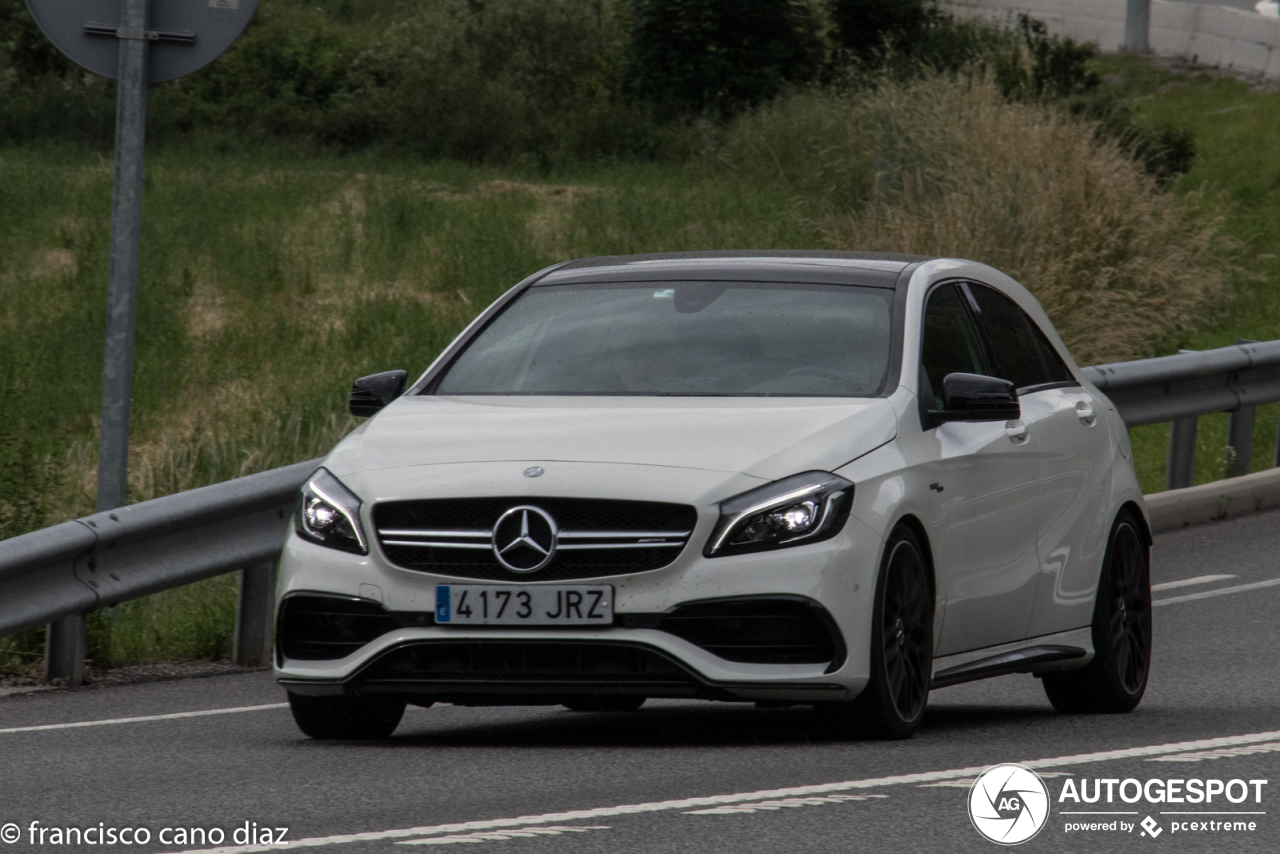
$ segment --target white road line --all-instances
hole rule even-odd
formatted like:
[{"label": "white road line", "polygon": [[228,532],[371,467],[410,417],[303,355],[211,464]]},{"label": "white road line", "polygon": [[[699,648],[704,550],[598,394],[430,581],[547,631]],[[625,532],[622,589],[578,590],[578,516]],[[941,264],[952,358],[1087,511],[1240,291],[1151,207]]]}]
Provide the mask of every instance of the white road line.
[{"label": "white road line", "polygon": [[[760,791],[576,810],[520,817],[479,820],[447,824],[298,839],[283,846],[262,845],[193,849],[181,854],[248,854],[277,851],[282,847],[303,848],[493,830],[531,825],[559,825],[566,822],[669,811],[678,811],[763,800],[800,797],[897,785],[910,785],[964,777],[974,778],[987,769],[988,765]],[[1025,761],[1019,763],[1031,768],[1052,768],[1250,744],[1280,739],[1280,730],[1257,733]],[[990,765],[1003,760],[995,757]]]},{"label": "white road line", "polygon": [[[970,789],[977,778],[975,777],[970,779],[963,779],[947,780],[935,783],[922,784],[916,788],[959,788]],[[1074,776],[1075,772],[1055,772],[1039,771],[1038,774],[1041,778],[1055,778],[1067,776]]]},{"label": "white road line", "polygon": [[1160,591],[1182,587],[1209,583],[1217,581],[1235,578],[1235,575],[1227,574],[1217,574],[1215,575],[1208,575],[1174,581],[1159,583],[1151,586],[1152,592]]},{"label": "white road line", "polygon": [[0,734],[23,732],[69,729],[179,719],[249,712],[287,707],[288,703],[264,704],[263,705],[187,712],[113,719],[20,727],[0,729]]},{"label": "white road line", "polygon": [[1280,578],[1211,590],[1197,593],[1161,599],[1153,601],[1153,606],[1157,606],[1209,598],[1217,596],[1280,585]]}]

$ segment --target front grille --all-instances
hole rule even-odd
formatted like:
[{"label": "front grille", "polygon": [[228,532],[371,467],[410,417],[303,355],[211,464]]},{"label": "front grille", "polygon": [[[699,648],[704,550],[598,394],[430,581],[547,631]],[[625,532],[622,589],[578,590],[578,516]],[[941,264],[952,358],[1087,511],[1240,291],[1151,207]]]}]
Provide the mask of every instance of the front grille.
[{"label": "front grille", "polygon": [[379,657],[353,680],[353,689],[363,693],[421,693],[465,697],[474,695],[515,694],[639,693],[654,696],[695,696],[704,692],[704,686],[690,672],[662,653],[634,644],[597,642],[571,643],[547,641],[426,641],[403,645]]},{"label": "front grille", "polygon": [[[672,563],[682,552],[698,519],[694,507],[669,503],[595,499],[506,497],[496,498],[438,499],[380,503],[373,512],[378,539],[388,559],[398,567],[455,577],[506,582],[555,581],[612,576],[659,569]],[[505,512],[518,507],[536,508],[550,516],[559,530],[557,547],[551,560],[542,568],[527,572],[516,572],[501,564],[494,551],[494,528]]]}]

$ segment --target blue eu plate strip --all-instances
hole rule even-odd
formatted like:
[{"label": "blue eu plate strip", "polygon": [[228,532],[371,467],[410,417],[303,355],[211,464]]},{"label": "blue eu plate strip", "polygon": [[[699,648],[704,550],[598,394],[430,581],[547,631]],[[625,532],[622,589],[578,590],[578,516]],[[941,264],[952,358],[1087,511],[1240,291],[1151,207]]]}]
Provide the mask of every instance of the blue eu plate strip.
[{"label": "blue eu plate strip", "polygon": [[440,585],[436,587],[436,605],[435,618],[437,623],[448,623],[451,621],[450,598],[450,587],[446,585]]}]

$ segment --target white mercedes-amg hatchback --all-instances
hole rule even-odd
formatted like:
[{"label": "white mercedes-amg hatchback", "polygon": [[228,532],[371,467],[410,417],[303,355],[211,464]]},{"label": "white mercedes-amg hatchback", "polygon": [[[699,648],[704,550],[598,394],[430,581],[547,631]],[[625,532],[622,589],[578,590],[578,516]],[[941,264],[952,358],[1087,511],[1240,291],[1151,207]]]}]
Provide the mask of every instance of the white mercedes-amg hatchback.
[{"label": "white mercedes-amg hatchback", "polygon": [[480,315],[407,390],[404,370],[364,377],[351,389],[351,411],[370,418],[339,444],[305,486],[279,569],[276,670],[302,732],[321,739],[389,736],[407,706],[561,704],[575,710],[633,711],[651,697],[814,705],[824,720],[849,729],[905,738],[920,726],[930,689],[1007,673],[1034,673],[1060,711],[1123,712],[1136,707],[1145,691],[1151,646],[1148,525],[1124,426],[1111,403],[1082,374],[1029,291],[994,269],[967,261],[876,254],[767,252],[593,258],[554,266],[527,278]]}]

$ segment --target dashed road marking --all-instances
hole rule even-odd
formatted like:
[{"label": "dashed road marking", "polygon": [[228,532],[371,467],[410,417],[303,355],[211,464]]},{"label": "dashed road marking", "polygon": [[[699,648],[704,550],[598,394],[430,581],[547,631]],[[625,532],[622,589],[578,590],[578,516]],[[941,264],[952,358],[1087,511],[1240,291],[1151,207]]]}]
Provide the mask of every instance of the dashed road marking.
[{"label": "dashed road marking", "polygon": [[572,832],[582,832],[612,829],[607,826],[551,826],[549,827],[532,827],[516,828],[500,831],[481,832],[401,841],[395,844],[406,845],[439,845],[465,843],[478,843],[544,836],[556,836]]},{"label": "dashed road marking", "polygon": [[1214,574],[1167,582],[1151,585],[1151,591],[1154,592],[1182,587],[1210,583],[1235,578],[1235,575],[1227,574]]},{"label": "dashed road marking", "polygon": [[1198,762],[1212,759],[1229,758],[1275,752],[1280,752],[1280,741],[1225,748],[1218,750],[1183,753],[1170,756],[1149,758],[1145,761],[1151,762]]},{"label": "dashed road marking", "polygon": [[797,808],[807,806],[886,798],[890,796],[878,795],[836,795],[759,801],[685,812],[686,815],[726,815],[749,814],[761,811],[774,811],[785,808]]},{"label": "dashed road marking", "polygon": [[1153,606],[1158,606],[1176,603],[1210,598],[1222,595],[1270,587],[1280,585],[1280,578],[1216,589],[1197,593],[1165,598],[1153,601]]}]

